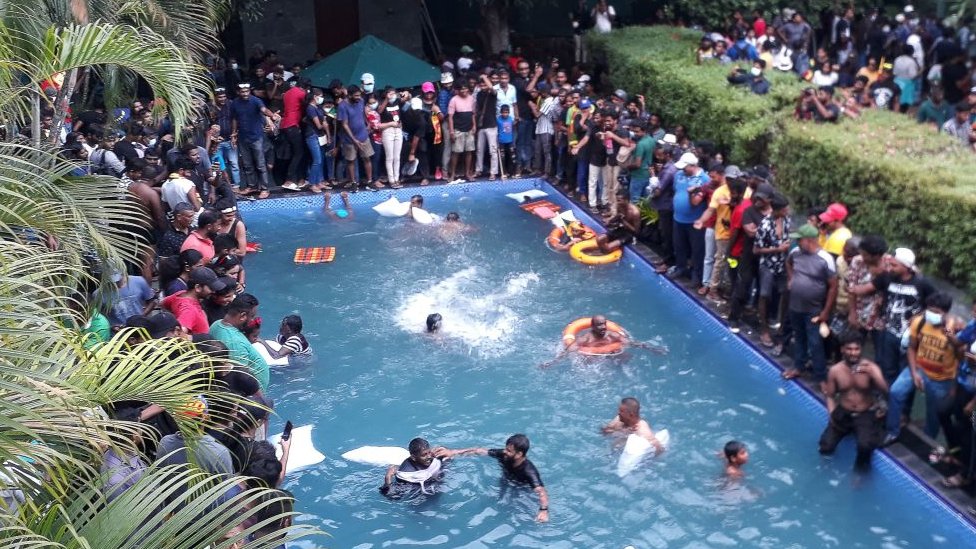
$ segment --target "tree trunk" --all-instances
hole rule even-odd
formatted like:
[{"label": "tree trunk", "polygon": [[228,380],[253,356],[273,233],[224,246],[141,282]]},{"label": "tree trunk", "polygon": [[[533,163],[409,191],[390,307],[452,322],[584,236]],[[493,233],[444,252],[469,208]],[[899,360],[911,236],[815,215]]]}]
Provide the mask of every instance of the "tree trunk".
[{"label": "tree trunk", "polygon": [[78,70],[76,67],[68,71],[63,82],[61,87],[56,96],[55,103],[55,109],[50,138],[51,145],[57,146],[60,134],[65,122],[68,108],[74,89],[77,80]]},{"label": "tree trunk", "polygon": [[492,55],[508,49],[510,45],[509,37],[510,31],[509,21],[510,9],[510,0],[491,0],[481,6],[481,14],[483,18],[483,25],[481,32],[484,43],[487,48],[487,53]]}]

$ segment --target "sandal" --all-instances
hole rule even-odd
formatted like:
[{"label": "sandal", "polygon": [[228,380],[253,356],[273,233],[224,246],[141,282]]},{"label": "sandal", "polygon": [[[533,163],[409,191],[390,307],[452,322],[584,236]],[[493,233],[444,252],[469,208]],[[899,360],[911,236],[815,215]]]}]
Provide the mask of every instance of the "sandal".
[{"label": "sandal", "polygon": [[798,378],[802,376],[802,372],[799,370],[794,368],[790,368],[783,371],[781,375],[784,380],[790,380]]},{"label": "sandal", "polygon": [[270,192],[266,190],[264,190],[259,193],[257,197],[259,199],[266,199],[270,197]]},{"label": "sandal", "polygon": [[763,347],[770,348],[774,348],[775,344],[770,335],[764,332],[760,334],[760,342]]},{"label": "sandal", "polygon": [[697,292],[698,295],[703,297],[707,295],[709,292],[709,287],[704,285],[698,289]]}]

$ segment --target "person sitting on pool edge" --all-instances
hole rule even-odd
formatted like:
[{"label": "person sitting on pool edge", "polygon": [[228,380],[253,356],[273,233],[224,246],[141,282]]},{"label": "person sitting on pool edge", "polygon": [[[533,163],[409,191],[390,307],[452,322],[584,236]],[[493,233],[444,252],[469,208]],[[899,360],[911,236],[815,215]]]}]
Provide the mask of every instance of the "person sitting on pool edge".
[{"label": "person sitting on pool edge", "polygon": [[618,432],[623,432],[629,434],[635,434],[645,439],[653,445],[658,453],[662,452],[666,449],[655,436],[648,422],[640,417],[640,403],[635,397],[625,397],[620,401],[617,416],[602,428],[602,433],[607,434]]},{"label": "person sitting on pool edge", "polygon": [[538,471],[532,462],[525,457],[530,447],[530,442],[527,436],[523,434],[514,434],[508,438],[504,449],[471,448],[456,450],[448,450],[444,452],[445,457],[453,457],[469,455],[489,456],[498,460],[507,479],[516,483],[529,485],[538,496],[540,501],[539,509],[535,519],[539,522],[548,522],[549,518],[548,507],[548,495]]},{"label": "person sitting on pool edge", "polygon": [[433,313],[428,315],[426,319],[426,331],[429,333],[434,333],[439,331],[441,327],[442,321],[442,316],[438,313]]},{"label": "person sitting on pool edge", "polygon": [[608,330],[606,316],[597,314],[592,317],[590,329],[576,337],[568,346],[549,362],[542,364],[542,368],[547,368],[564,357],[571,352],[575,351],[583,354],[598,355],[604,354],[603,352],[589,351],[587,349],[601,349],[610,344],[619,343],[621,347],[630,346],[641,348],[660,354],[666,354],[668,348],[634,340],[626,334]]},{"label": "person sitting on pool edge", "polygon": [[331,202],[332,194],[328,192],[325,193],[324,198],[324,209],[326,214],[331,218],[336,220],[343,219],[354,219],[354,212],[349,199],[349,193],[344,191],[339,194],[344,207],[333,210],[331,208]]},{"label": "person sitting on pool edge", "polygon": [[630,202],[629,190],[620,190],[616,196],[618,213],[609,219],[607,224],[608,230],[605,234],[599,235],[596,240],[599,249],[604,255],[621,249],[625,246],[633,243],[640,231],[641,221],[640,212],[637,206]]},{"label": "person sitting on pool edge", "polygon": [[435,493],[433,489],[429,490],[427,484],[439,481],[443,477],[442,462],[452,457],[452,451],[442,447],[431,448],[427,440],[418,437],[411,440],[408,446],[410,456],[398,466],[392,465],[387,469],[383,485],[379,489],[382,494],[395,499],[404,496],[414,485],[419,485],[422,493],[429,495]]}]

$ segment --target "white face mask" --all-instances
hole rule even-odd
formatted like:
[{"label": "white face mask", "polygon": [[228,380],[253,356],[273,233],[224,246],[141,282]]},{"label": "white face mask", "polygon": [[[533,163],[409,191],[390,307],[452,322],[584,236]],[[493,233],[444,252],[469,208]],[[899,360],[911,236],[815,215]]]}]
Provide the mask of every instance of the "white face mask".
[{"label": "white face mask", "polygon": [[152,138],[154,139],[150,139],[147,146],[151,148],[152,147],[156,144],[157,140],[156,138]]},{"label": "white face mask", "polygon": [[369,102],[369,106],[372,110],[376,110],[378,106],[378,103],[374,102],[371,102],[370,104]]},{"label": "white face mask", "polygon": [[231,69],[235,70],[238,69],[238,65],[237,63],[233,63],[230,65]]},{"label": "white face mask", "polygon": [[926,323],[935,326],[940,326],[943,322],[943,315],[932,311],[926,310],[924,314]]},{"label": "white face mask", "polygon": [[320,105],[323,104],[324,100],[324,97],[320,96],[316,96],[318,97],[315,97],[315,101],[316,105]]},{"label": "white face mask", "polygon": [[890,26],[886,25],[882,26],[882,31],[885,33],[889,33],[891,29]]},{"label": "white face mask", "polygon": [[756,67],[753,67],[750,71],[750,73],[754,76],[760,76],[762,72],[760,68]]}]

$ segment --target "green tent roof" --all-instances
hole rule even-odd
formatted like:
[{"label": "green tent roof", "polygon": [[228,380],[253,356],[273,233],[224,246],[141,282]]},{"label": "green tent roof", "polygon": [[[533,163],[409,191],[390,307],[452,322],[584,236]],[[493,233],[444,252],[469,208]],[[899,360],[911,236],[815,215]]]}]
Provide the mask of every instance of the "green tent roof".
[{"label": "green tent roof", "polygon": [[441,74],[436,67],[401,50],[390,44],[371,35],[367,35],[356,42],[329,56],[313,64],[302,72],[302,76],[308,78],[314,86],[325,87],[334,79],[340,80],[344,85],[359,84],[363,73],[374,74],[376,91],[386,86],[403,87],[417,86],[426,81],[437,82]]}]

